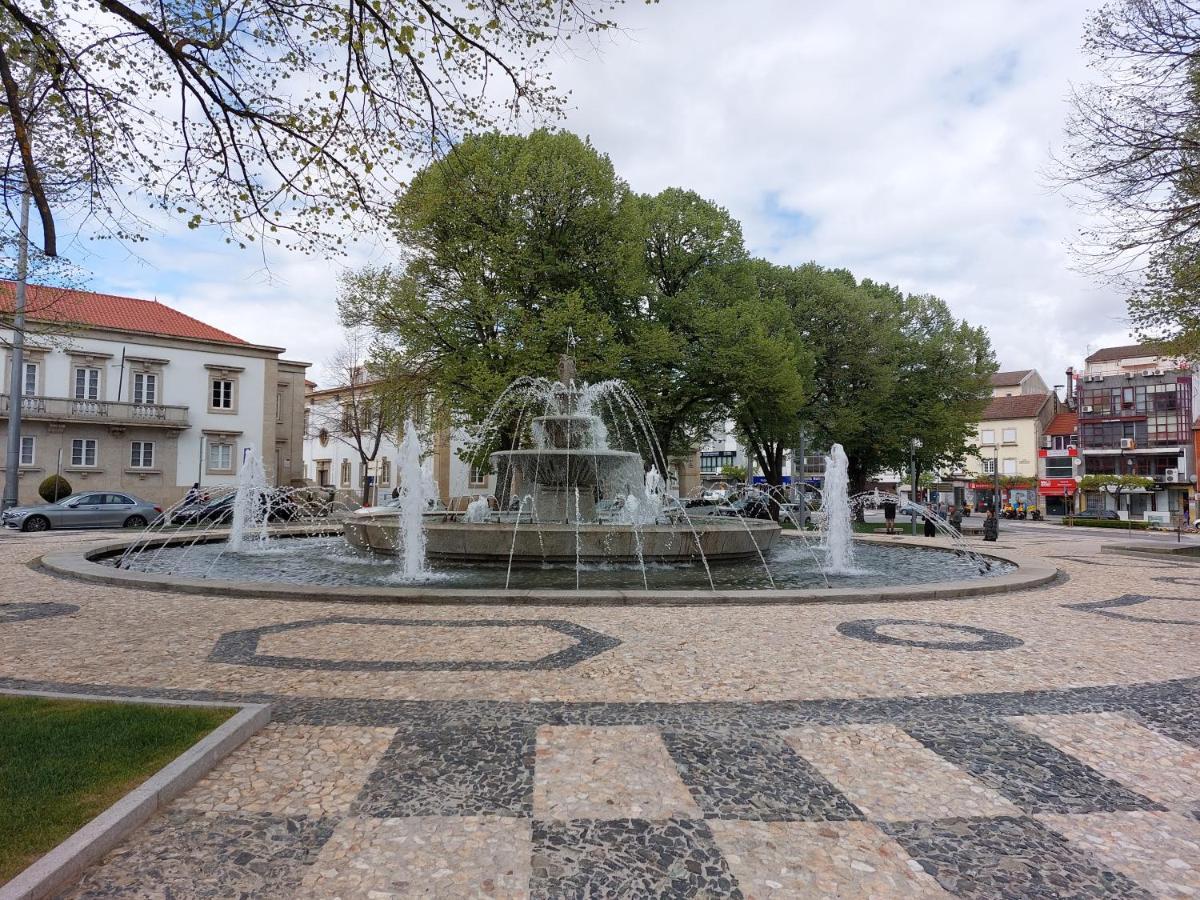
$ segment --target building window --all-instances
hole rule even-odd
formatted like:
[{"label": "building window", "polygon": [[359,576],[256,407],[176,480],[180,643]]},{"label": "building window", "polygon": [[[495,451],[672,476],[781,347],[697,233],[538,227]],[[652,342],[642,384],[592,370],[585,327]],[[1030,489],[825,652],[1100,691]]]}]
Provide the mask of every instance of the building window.
[{"label": "building window", "polygon": [[1063,478],[1072,477],[1074,473],[1073,459],[1069,457],[1061,457],[1057,458],[1047,458],[1045,461],[1045,477],[1050,478]]},{"label": "building window", "polygon": [[484,487],[487,483],[487,473],[485,469],[477,465],[472,465],[469,474],[469,486],[474,487]]},{"label": "building window", "polygon": [[208,467],[211,472],[228,472],[233,470],[233,447],[231,443],[217,441],[208,444]]},{"label": "building window", "polygon": [[1013,475],[1017,474],[1017,460],[1014,458],[1005,458],[1002,462],[1002,474],[1007,475]]},{"label": "building window", "polygon": [[708,451],[700,453],[700,467],[702,472],[719,472],[723,467],[735,465],[736,457],[736,451]]},{"label": "building window", "polygon": [[21,393],[26,396],[35,396],[38,392],[38,367],[37,363],[25,362],[23,368],[23,377],[21,389]]},{"label": "building window", "polygon": [[222,379],[214,378],[212,382],[211,401],[211,409],[233,410],[233,398],[234,382],[230,379]]},{"label": "building window", "polygon": [[996,468],[996,460],[993,458],[988,458],[986,459],[982,459],[982,470],[984,474],[989,475],[995,474]]},{"label": "building window", "polygon": [[21,439],[19,461],[21,465],[30,466],[35,465],[36,439],[32,436],[22,436]]},{"label": "building window", "polygon": [[133,468],[152,468],[154,464],[154,442],[146,441],[133,441],[131,444],[131,455],[130,466]]},{"label": "building window", "polygon": [[340,467],[340,485],[343,487],[349,487],[351,483],[352,471],[351,462],[348,460],[342,460]]},{"label": "building window", "polygon": [[95,467],[97,457],[97,441],[93,439],[73,439],[71,453],[71,465],[79,467]]},{"label": "building window", "polygon": [[980,444],[989,445],[995,444],[995,431],[991,429],[987,429],[985,430],[981,430],[980,435]]},{"label": "building window", "polygon": [[98,400],[100,392],[100,369],[92,367],[76,367],[75,375],[74,397],[78,400]]},{"label": "building window", "polygon": [[133,377],[133,402],[137,404],[153,405],[158,403],[157,384],[157,375],[150,373],[135,373]]},{"label": "building window", "polygon": [[331,483],[330,478],[330,466],[331,464],[329,460],[320,460],[315,462],[316,468],[316,479],[319,486],[324,487],[329,487]]},{"label": "building window", "polygon": [[1006,428],[1002,430],[1002,443],[1016,443],[1017,439],[1017,430],[1014,428]]},{"label": "building window", "polygon": [[382,485],[391,485],[391,460],[387,457],[382,457],[379,464],[379,483]]}]

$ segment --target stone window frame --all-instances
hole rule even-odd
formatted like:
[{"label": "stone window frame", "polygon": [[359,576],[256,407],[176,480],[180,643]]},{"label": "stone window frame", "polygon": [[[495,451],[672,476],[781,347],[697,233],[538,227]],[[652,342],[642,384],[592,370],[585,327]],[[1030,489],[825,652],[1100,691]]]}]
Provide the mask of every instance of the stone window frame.
[{"label": "stone window frame", "polygon": [[[206,364],[204,368],[208,371],[206,405],[207,413],[218,415],[235,415],[239,412],[240,400],[240,375],[246,371],[244,367],[216,364]],[[227,408],[213,405],[213,394],[214,384],[219,381],[231,381],[231,406]]]},{"label": "stone window frame", "polygon": [[[37,466],[37,444],[36,435],[21,435],[20,439],[19,458],[19,467],[24,468],[32,468]],[[30,442],[31,453],[27,462],[25,456],[26,441]]]},{"label": "stone window frame", "polygon": [[[980,429],[980,443],[983,445],[993,445],[996,443],[995,436],[995,430],[994,429]],[[986,437],[991,434],[991,437]]]},{"label": "stone window frame", "polygon": [[474,464],[470,464],[468,474],[468,486],[473,488],[486,487],[489,474],[484,468]]},{"label": "stone window frame", "polygon": [[[322,458],[320,459],[314,459],[314,480],[318,486],[323,488],[332,486],[332,458]],[[329,478],[328,482],[322,483],[320,477],[322,473],[326,474]]]},{"label": "stone window frame", "polygon": [[339,472],[338,486],[344,488],[348,488],[352,486],[353,478],[353,467],[352,462],[348,459],[344,459],[340,461]]},{"label": "stone window frame", "polygon": [[[133,404],[148,406],[165,406],[164,399],[165,366],[170,362],[166,359],[136,356],[129,356],[125,358],[129,368],[127,396],[121,399]],[[155,398],[152,403],[137,400],[135,394],[138,375],[152,375],[155,379]]]},{"label": "stone window frame", "polygon": [[[231,475],[236,474],[238,467],[238,461],[239,441],[242,433],[216,430],[205,430],[203,433],[204,437],[203,458],[204,472],[208,475]],[[228,445],[230,449],[229,468],[213,468],[212,463],[212,448],[217,445]]]},{"label": "stone window frame", "polygon": [[[1004,444],[1016,444],[1018,441],[1018,429],[1014,427],[1010,428],[1003,428],[1001,431],[1001,442]],[[1011,433],[1011,439],[1009,436]]]},{"label": "stone window frame", "polygon": [[[45,379],[45,356],[52,351],[45,348],[27,345],[23,347],[23,367],[30,365],[35,365],[37,369],[36,384],[36,391],[32,396],[46,396]],[[4,360],[4,369],[3,380],[5,393],[10,393],[12,360],[13,351],[10,344]],[[24,393],[24,374],[23,370],[19,394],[23,396],[30,396]]]},{"label": "stone window frame", "polygon": [[[87,351],[73,351],[69,353],[70,363],[66,395],[69,399],[85,402],[105,402],[108,398],[108,371],[109,361],[113,358],[113,354]],[[98,396],[94,398],[76,396],[77,371],[82,368],[99,370],[98,387]]]},{"label": "stone window frame", "polygon": [[[98,466],[100,451],[98,438],[72,438],[69,454],[70,465],[73,469],[90,470],[96,470]],[[89,441],[93,446],[93,460],[89,465],[87,461],[87,445]],[[77,463],[75,454],[76,444],[80,445],[81,461]]]},{"label": "stone window frame", "polygon": [[391,486],[392,482],[392,462],[390,458],[386,456],[380,456],[378,464],[378,486]]},{"label": "stone window frame", "polygon": [[[152,440],[144,440],[140,439],[130,441],[130,453],[128,466],[130,470],[142,472],[154,470],[157,462],[157,442]],[[140,445],[140,455],[136,458],[143,461],[135,462],[134,449],[135,445]],[[146,446],[150,447],[150,460],[149,464],[144,463]]]}]

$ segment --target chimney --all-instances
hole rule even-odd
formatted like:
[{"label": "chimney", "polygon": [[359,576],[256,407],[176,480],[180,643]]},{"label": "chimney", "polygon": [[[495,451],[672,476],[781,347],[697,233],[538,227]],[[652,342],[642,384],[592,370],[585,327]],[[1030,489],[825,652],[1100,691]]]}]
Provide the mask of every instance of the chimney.
[{"label": "chimney", "polygon": [[1068,367],[1065,372],[1066,378],[1066,396],[1065,401],[1068,409],[1074,410],[1076,405],[1075,376],[1073,367]]}]

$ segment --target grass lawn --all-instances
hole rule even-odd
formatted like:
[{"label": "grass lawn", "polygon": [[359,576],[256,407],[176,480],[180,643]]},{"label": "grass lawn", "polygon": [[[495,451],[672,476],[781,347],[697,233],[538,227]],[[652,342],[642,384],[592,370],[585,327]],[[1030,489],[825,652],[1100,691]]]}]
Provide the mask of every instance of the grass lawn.
[{"label": "grass lawn", "polygon": [[137,704],[51,700],[42,698],[0,696],[0,885],[12,877],[230,717],[235,710],[194,707],[168,707]]}]

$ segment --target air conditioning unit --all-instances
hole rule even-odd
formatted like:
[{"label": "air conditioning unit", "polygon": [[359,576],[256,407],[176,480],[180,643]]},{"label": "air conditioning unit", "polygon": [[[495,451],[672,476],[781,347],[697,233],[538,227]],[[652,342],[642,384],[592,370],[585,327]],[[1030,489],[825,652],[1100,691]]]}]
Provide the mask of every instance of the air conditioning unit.
[{"label": "air conditioning unit", "polygon": [[1159,374],[1156,370],[1150,369],[1145,369],[1141,371],[1141,375],[1146,377],[1150,377]]},{"label": "air conditioning unit", "polygon": [[1120,441],[1120,449],[1125,450],[1131,450],[1136,449],[1136,440],[1132,438],[1122,438]]},{"label": "air conditioning unit", "polygon": [[1042,447],[1046,449],[1053,449],[1053,437],[1049,435],[1045,435],[1042,439]]},{"label": "air conditioning unit", "polygon": [[1086,378],[1086,381],[1093,382],[1101,382],[1104,380],[1104,376],[1100,375],[1091,375]]},{"label": "air conditioning unit", "polygon": [[1155,369],[1150,373],[1154,376],[1161,376],[1165,374],[1164,370],[1160,369]]},{"label": "air conditioning unit", "polygon": [[1082,413],[1089,414],[1093,412],[1093,406],[1083,406],[1081,409]]},{"label": "air conditioning unit", "polygon": [[1181,480],[1179,470],[1175,468],[1169,468],[1165,470],[1165,476],[1164,481],[1167,483],[1179,483]]},{"label": "air conditioning unit", "polygon": [[1135,377],[1135,373],[1131,372],[1127,372],[1126,374],[1125,372],[1125,378],[1131,380]]}]

